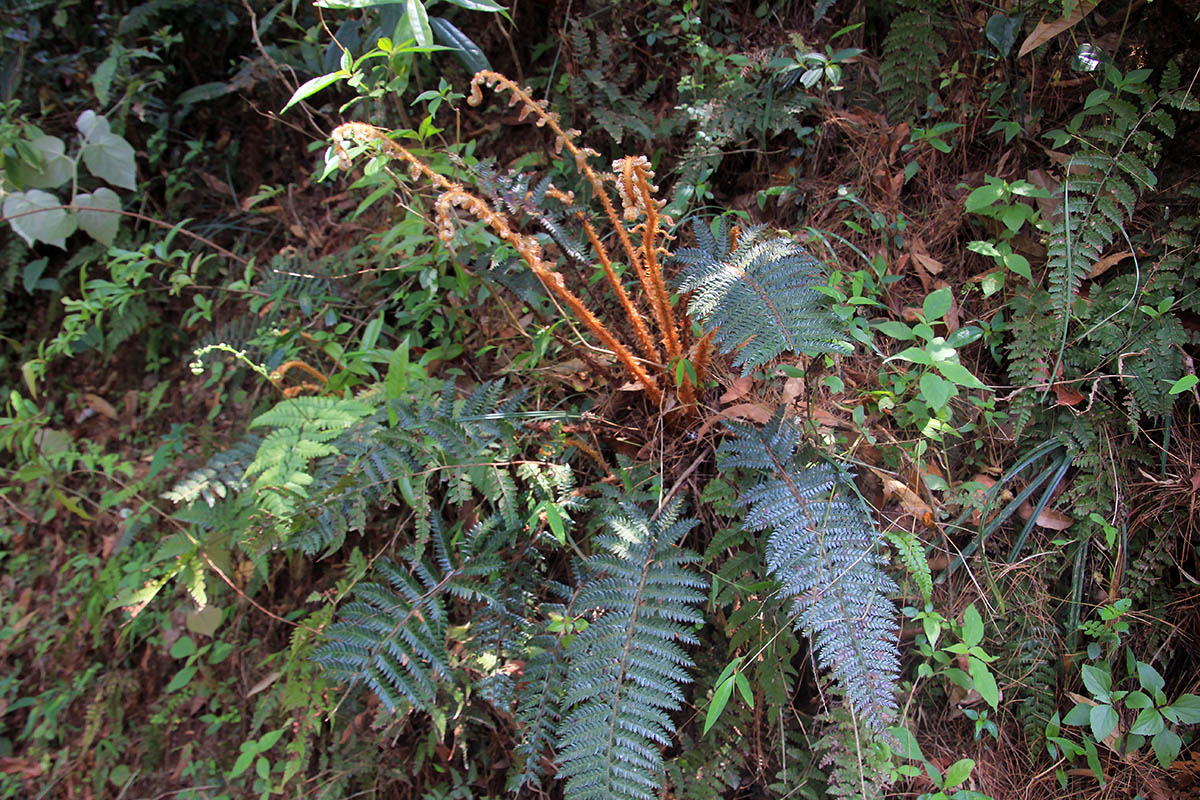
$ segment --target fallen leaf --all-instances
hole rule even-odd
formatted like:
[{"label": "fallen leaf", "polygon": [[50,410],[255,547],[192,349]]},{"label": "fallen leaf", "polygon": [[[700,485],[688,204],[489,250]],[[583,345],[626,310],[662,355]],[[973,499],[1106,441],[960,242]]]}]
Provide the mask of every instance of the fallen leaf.
[{"label": "fallen leaf", "polygon": [[1043,18],[1034,29],[1023,43],[1018,54],[1018,58],[1022,58],[1038,47],[1054,38],[1082,21],[1098,4],[1098,0],[1080,0],[1074,6],[1073,13],[1048,23]]},{"label": "fallen leaf", "polygon": [[1074,406],[1083,401],[1085,397],[1076,391],[1069,385],[1059,383],[1055,383],[1052,388],[1056,396],[1057,405]]},{"label": "fallen leaf", "polygon": [[84,403],[94,411],[112,420],[118,420],[118,414],[114,406],[106,400],[98,395],[91,393],[87,393],[83,394]]},{"label": "fallen leaf", "polygon": [[[1073,518],[1057,510],[1045,508],[1038,516],[1035,522],[1036,526],[1052,530],[1059,531],[1066,530],[1075,522]],[[1019,507],[1018,512],[1022,519],[1027,520],[1032,516],[1033,510],[1032,505],[1027,501]]]},{"label": "fallen leaf", "polygon": [[769,421],[773,414],[772,410],[762,405],[754,403],[744,403],[729,407],[709,417],[703,424],[698,432],[697,437],[702,439],[711,427],[724,419],[746,419],[763,424]]},{"label": "fallen leaf", "polygon": [[753,388],[753,378],[750,376],[745,376],[735,379],[725,393],[720,397],[718,402],[723,405],[731,403],[745,396]]},{"label": "fallen leaf", "polygon": [[1088,278],[1095,278],[1101,275],[1114,265],[1127,258],[1131,257],[1134,253],[1127,251],[1119,251],[1103,257],[1096,262],[1089,271]]}]

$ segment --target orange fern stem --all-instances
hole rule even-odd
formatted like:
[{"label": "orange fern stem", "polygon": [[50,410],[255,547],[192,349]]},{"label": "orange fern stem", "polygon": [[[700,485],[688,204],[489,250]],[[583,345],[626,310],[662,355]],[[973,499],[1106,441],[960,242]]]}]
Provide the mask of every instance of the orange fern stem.
[{"label": "orange fern stem", "polygon": [[677,358],[683,353],[661,266],[658,260],[658,251],[669,252],[659,246],[659,237],[667,238],[660,228],[660,202],[655,200],[652,193],[658,189],[651,182],[654,176],[646,157],[626,158],[621,161],[621,174],[619,180],[622,185],[623,199],[631,203],[634,214],[640,213],[645,215],[645,220],[641,225],[642,261],[647,283],[646,289],[663,332],[664,342],[669,358]]},{"label": "orange fern stem", "polygon": [[651,361],[659,362],[659,354],[643,318],[637,310],[612,266],[607,249],[600,240],[592,224],[580,214],[579,218],[609,282],[623,310],[633,326],[635,334],[644,356]]},{"label": "orange fern stem", "polygon": [[298,360],[292,360],[284,363],[274,370],[271,374],[271,379],[277,382],[282,380],[286,373],[293,369],[298,369],[309,374],[319,380],[324,386],[328,381],[327,377],[319,371],[305,362]]},{"label": "orange fern stem", "polygon": [[702,337],[695,345],[692,362],[698,383],[702,384],[707,378],[711,360],[715,330]]}]

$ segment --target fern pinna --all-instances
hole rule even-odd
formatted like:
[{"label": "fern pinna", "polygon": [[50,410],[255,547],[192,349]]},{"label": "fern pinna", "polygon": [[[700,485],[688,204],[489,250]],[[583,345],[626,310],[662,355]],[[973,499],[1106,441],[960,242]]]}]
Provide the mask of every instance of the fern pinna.
[{"label": "fern pinna", "polygon": [[844,326],[831,311],[817,287],[824,284],[822,265],[793,241],[780,236],[769,236],[762,227],[750,228],[735,240],[722,223],[715,237],[704,222],[697,220],[693,226],[699,247],[677,250],[673,259],[685,266],[678,279],[679,291],[692,292],[688,313],[703,322],[705,334],[715,332],[715,344],[723,353],[738,349],[734,364],[743,367],[743,375],[786,351],[811,353],[850,352],[852,348],[844,339]]},{"label": "fern pinna", "polygon": [[734,436],[723,442],[718,451],[722,469],[741,467],[761,472],[762,480],[745,493],[742,502],[750,508],[744,524],[752,530],[770,530],[766,566],[792,600],[797,626],[811,637],[820,668],[830,669],[860,717],[878,731],[885,731],[895,712],[894,685],[899,673],[898,626],[892,596],[899,590],[883,569],[887,562],[878,553],[879,535],[848,473],[835,465],[808,460],[800,450],[801,433],[779,410],[762,429],[732,422],[728,427]]},{"label": "fern pinna", "polygon": [[663,763],[660,747],[667,746],[675,726],[668,713],[679,708],[685,699],[681,687],[691,681],[687,670],[693,663],[679,643],[698,644],[691,629],[704,623],[698,607],[704,602],[707,581],[685,567],[700,560],[698,555],[679,546],[681,538],[697,521],[679,518],[682,503],[676,501],[653,520],[635,506],[624,506],[625,516],[609,520],[610,534],[597,540],[603,551],[588,559],[586,581],[575,606],[599,616],[569,644],[565,719],[558,732],[560,773],[566,780],[566,794],[573,800],[648,800],[657,796],[662,783]]}]

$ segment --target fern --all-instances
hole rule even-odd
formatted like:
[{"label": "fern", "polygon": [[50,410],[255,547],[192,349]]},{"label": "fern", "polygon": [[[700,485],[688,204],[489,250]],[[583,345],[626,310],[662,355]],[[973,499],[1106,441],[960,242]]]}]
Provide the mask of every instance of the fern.
[{"label": "fern", "polygon": [[597,541],[603,551],[587,561],[587,577],[576,606],[598,616],[569,646],[568,687],[563,705],[566,715],[558,733],[560,774],[566,779],[566,795],[574,800],[647,799],[657,797],[664,768],[660,748],[669,744],[674,725],[668,713],[685,701],[681,687],[690,681],[687,669],[693,664],[679,643],[698,643],[690,628],[704,620],[695,606],[702,604],[707,583],[684,567],[700,557],[678,546],[683,536],[697,522],[679,518],[681,503],[675,502],[653,521],[635,506],[625,506],[625,517],[609,521],[610,534]]},{"label": "fern", "polygon": [[745,493],[743,501],[750,509],[744,524],[752,530],[770,530],[767,551],[767,567],[793,602],[797,628],[811,636],[821,669],[830,669],[861,718],[877,731],[884,731],[895,712],[894,686],[899,670],[896,612],[890,596],[899,590],[882,569],[885,562],[877,552],[879,536],[848,474],[829,463],[812,463],[799,453],[800,431],[785,418],[781,408],[761,430],[742,424],[728,425],[735,438],[724,441],[718,451],[722,469],[741,467],[759,471],[762,481]]},{"label": "fern", "polygon": [[697,221],[694,227],[699,246],[678,251],[674,258],[686,266],[678,279],[679,290],[693,293],[687,311],[701,320],[706,334],[715,331],[715,343],[723,352],[738,349],[734,364],[743,367],[743,376],[786,351],[817,353],[849,353],[852,348],[843,338],[844,327],[824,302],[824,295],[816,288],[823,284],[821,265],[797,244],[782,237],[770,237],[761,227],[749,230],[734,244],[723,226],[715,237],[703,223]]},{"label": "fern", "polygon": [[449,613],[446,603],[450,597],[475,602],[488,595],[480,578],[498,572],[501,564],[494,551],[475,547],[486,541],[487,526],[478,526],[455,544],[451,542],[453,531],[435,521],[433,559],[410,557],[407,569],[385,558],[377,562],[373,570],[377,580],[362,583],[355,589],[355,600],[339,608],[338,621],[329,627],[326,641],[313,655],[314,660],[325,667],[332,679],[368,686],[391,712],[408,704],[423,711],[435,706],[440,685],[452,683],[454,677],[446,642]]},{"label": "fern", "polygon": [[946,53],[947,43],[937,30],[938,24],[929,10],[912,10],[901,14],[894,19],[883,44],[882,62],[880,66],[880,90],[885,98],[889,116],[896,118],[911,115],[929,94],[942,56]]}]

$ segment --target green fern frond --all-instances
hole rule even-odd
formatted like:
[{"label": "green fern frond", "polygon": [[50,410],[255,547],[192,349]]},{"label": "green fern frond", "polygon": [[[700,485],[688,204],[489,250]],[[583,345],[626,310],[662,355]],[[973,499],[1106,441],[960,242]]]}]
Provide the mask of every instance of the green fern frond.
[{"label": "green fern frond", "polygon": [[201,499],[211,508],[220,500],[231,494],[237,494],[250,486],[245,477],[247,467],[254,459],[263,439],[256,435],[247,435],[227,450],[213,455],[202,468],[192,471],[161,496],[177,504],[185,504]]},{"label": "green fern frond", "polygon": [[677,281],[681,292],[693,292],[688,308],[689,314],[701,320],[706,333],[716,331],[715,343],[722,352],[738,349],[735,365],[742,366],[744,375],[786,351],[814,353],[849,353],[852,348],[842,335],[844,327],[825,302],[825,295],[816,289],[823,282],[821,264],[792,240],[767,234],[761,227],[748,230],[740,238],[736,247],[731,249],[724,229],[715,237],[699,219],[694,225],[699,247],[679,250],[674,259],[686,266]]},{"label": "green fern frond", "polygon": [[501,562],[492,551],[476,552],[476,546],[486,539],[487,527],[481,525],[463,536],[460,542],[452,544],[453,533],[435,519],[432,557],[409,560],[407,568],[382,558],[372,568],[376,580],[363,582],[355,589],[354,600],[339,609],[337,621],[328,628],[326,640],[312,657],[326,669],[332,680],[355,685],[362,684],[371,689],[390,712],[409,704],[422,711],[435,705],[441,687],[455,680],[445,640],[449,623],[448,600],[455,597],[474,602],[487,595],[479,578],[499,572]]},{"label": "green fern frond", "polygon": [[566,715],[558,733],[560,774],[566,779],[566,796],[572,800],[651,800],[659,795],[663,770],[661,748],[668,745],[675,726],[668,713],[679,708],[685,698],[681,687],[691,681],[687,670],[693,663],[679,643],[697,644],[691,627],[703,623],[697,607],[703,603],[707,582],[685,567],[700,558],[678,544],[696,520],[680,519],[681,502],[675,502],[653,521],[636,506],[624,506],[626,517],[609,520],[610,535],[600,537],[598,544],[604,550],[587,561],[587,578],[575,605],[597,616],[569,645],[568,689],[563,704]]},{"label": "green fern frond", "polygon": [[828,463],[813,463],[799,453],[800,431],[785,418],[782,407],[761,430],[741,423],[728,425],[735,438],[725,440],[718,451],[722,469],[738,467],[761,471],[763,480],[744,494],[743,501],[750,509],[744,524],[752,530],[770,530],[767,548],[767,567],[792,599],[797,627],[811,637],[820,667],[831,670],[860,717],[877,731],[885,731],[896,710],[894,690],[899,671],[898,630],[892,597],[899,589],[883,570],[886,561],[878,554],[879,535],[848,473]]},{"label": "green fern frond", "polygon": [[918,10],[902,13],[894,19],[883,44],[883,55],[880,70],[880,92],[885,97],[888,114],[896,119],[911,114],[926,98],[932,89],[932,83],[940,63],[940,57],[946,53],[947,44],[938,31],[935,18],[929,11]]}]

